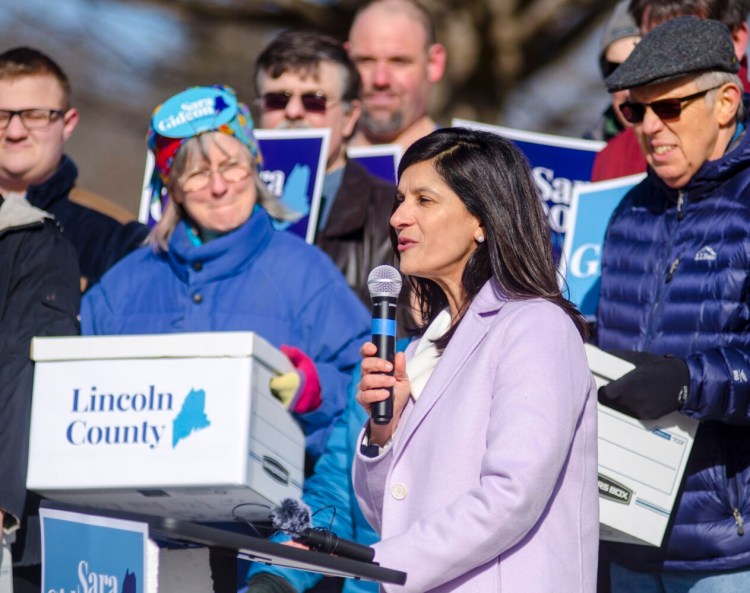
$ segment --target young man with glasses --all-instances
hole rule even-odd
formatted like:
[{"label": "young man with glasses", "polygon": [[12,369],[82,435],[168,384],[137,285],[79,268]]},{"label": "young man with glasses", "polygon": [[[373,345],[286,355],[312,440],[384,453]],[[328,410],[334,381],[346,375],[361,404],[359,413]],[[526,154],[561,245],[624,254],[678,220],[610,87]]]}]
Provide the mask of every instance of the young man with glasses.
[{"label": "young man with glasses", "polygon": [[628,59],[605,81],[609,91],[629,90],[631,98],[622,106],[649,165],[648,177],[627,194],[611,219],[604,242],[598,325],[598,345],[637,365],[634,370],[599,390],[600,402],[640,419],[654,419],[676,410],[701,422],[664,544],[660,548],[608,543],[604,550],[611,559],[612,592],[700,591],[704,593],[746,591],[750,580],[750,540],[745,533],[745,521],[750,520],[750,318],[747,313],[750,306],[750,148],[741,83],[736,74],[740,65],[727,27],[720,22],[687,16],[668,20],[645,35]]},{"label": "young man with glasses", "polygon": [[389,221],[395,194],[395,187],[369,174],[362,166],[346,158],[346,147],[360,116],[360,76],[338,40],[318,33],[289,31],[278,35],[260,54],[256,63],[255,80],[260,127],[280,129],[309,128],[329,128],[331,132],[323,191],[323,202],[319,217],[316,244],[331,257],[362,301],[369,307],[370,300],[366,279],[373,267],[393,261],[389,235]]},{"label": "young man with glasses", "polygon": [[20,47],[0,53],[0,194],[22,194],[31,204],[48,212],[54,216],[67,239],[72,242],[78,254],[83,286],[91,285],[116,261],[142,243],[148,230],[136,222],[124,225],[101,213],[71,201],[68,197],[76,182],[77,168],[64,153],[64,145],[74,131],[79,119],[78,111],[70,105],[71,93],[69,80],[58,64],[44,54],[32,48]]}]

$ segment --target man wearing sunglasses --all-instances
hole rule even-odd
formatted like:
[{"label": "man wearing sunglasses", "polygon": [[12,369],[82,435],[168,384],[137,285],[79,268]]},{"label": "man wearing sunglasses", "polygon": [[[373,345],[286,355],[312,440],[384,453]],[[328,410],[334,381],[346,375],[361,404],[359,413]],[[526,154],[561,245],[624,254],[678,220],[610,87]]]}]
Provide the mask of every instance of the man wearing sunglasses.
[{"label": "man wearing sunglasses", "polygon": [[750,539],[745,533],[745,522],[750,520],[750,266],[750,140],[738,71],[739,64],[728,28],[720,22],[687,15],[666,21],[644,36],[629,58],[605,81],[609,91],[629,90],[630,98],[622,107],[649,165],[647,178],[626,195],[611,219],[604,241],[598,326],[598,345],[635,364],[637,368],[600,390],[600,402],[639,419],[654,419],[676,410],[700,422],[683,483],[661,548],[607,543],[613,592],[699,591],[703,593],[746,591],[750,582]]},{"label": "man wearing sunglasses", "polygon": [[19,47],[0,53],[0,194],[14,193],[23,195],[29,203],[50,213],[55,217],[65,236],[74,246],[78,255],[83,287],[93,284],[113,264],[143,242],[149,229],[135,221],[125,225],[97,211],[72,201],[69,197],[75,185],[78,171],[71,159],[64,155],[64,145],[75,129],[79,118],[78,110],[71,106],[71,92],[69,80],[57,63],[43,53],[31,48]]},{"label": "man wearing sunglasses", "polygon": [[[738,75],[745,92],[750,91],[750,82],[748,78],[746,49],[748,41],[748,26],[747,21],[750,4],[745,0],[623,0],[634,21],[644,35],[656,26],[672,18],[680,16],[694,15],[701,18],[719,20],[729,28],[736,55],[740,61],[740,68]],[[596,156],[592,171],[592,181],[599,181],[643,172],[646,168],[646,164],[639,152],[638,144],[632,130],[627,128],[610,141],[606,147]],[[618,93],[613,93],[614,100]]]},{"label": "man wearing sunglasses", "polygon": [[357,70],[338,41],[320,33],[288,31],[280,34],[262,51],[256,62],[255,78],[260,128],[329,128],[331,132],[316,243],[331,257],[362,301],[369,307],[370,301],[367,280],[370,270],[378,265],[392,262],[388,223],[395,194],[395,187],[371,175],[361,165],[346,158],[346,145],[353,133],[361,112],[360,99],[361,81]]}]

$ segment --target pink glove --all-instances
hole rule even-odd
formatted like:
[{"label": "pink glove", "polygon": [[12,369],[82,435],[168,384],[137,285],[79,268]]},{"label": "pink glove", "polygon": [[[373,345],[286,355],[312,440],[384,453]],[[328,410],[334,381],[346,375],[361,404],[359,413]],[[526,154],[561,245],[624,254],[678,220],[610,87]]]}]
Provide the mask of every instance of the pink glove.
[{"label": "pink glove", "polygon": [[290,360],[294,366],[300,379],[300,383],[288,406],[287,406],[290,411],[301,414],[315,410],[321,405],[321,386],[314,362],[303,352],[297,348],[285,345],[281,345],[281,350]]}]

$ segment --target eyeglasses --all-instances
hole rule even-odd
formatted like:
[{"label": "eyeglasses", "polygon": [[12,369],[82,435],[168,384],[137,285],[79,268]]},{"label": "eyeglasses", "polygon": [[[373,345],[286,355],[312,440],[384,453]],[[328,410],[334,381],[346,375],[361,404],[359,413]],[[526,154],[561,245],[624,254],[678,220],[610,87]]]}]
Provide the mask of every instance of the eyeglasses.
[{"label": "eyeglasses", "polygon": [[680,98],[670,98],[656,101],[649,103],[643,103],[628,101],[621,104],[620,109],[624,118],[631,124],[636,124],[643,121],[647,107],[651,108],[655,115],[662,120],[673,120],[679,118],[683,109],[683,104],[702,97],[712,90],[718,89],[720,85]]},{"label": "eyeglasses", "polygon": [[33,108],[35,109],[11,110],[0,110],[0,129],[6,129],[10,124],[13,117],[18,116],[26,129],[34,129],[43,128],[64,115],[65,110],[45,109]]},{"label": "eyeglasses", "polygon": [[250,167],[246,164],[230,161],[219,166],[216,170],[212,169],[197,169],[187,173],[178,178],[178,182],[184,192],[196,192],[204,189],[209,185],[212,175],[215,173],[219,174],[226,183],[234,183],[239,182],[249,177],[251,173]]},{"label": "eyeglasses", "polygon": [[[329,106],[332,106],[339,101],[333,100],[329,101],[327,96],[322,91],[303,93],[299,95],[304,109],[309,113],[324,114]],[[285,110],[290,100],[296,94],[289,91],[283,91],[281,92],[272,92],[264,93],[261,97],[261,103],[264,110],[269,111]]]}]

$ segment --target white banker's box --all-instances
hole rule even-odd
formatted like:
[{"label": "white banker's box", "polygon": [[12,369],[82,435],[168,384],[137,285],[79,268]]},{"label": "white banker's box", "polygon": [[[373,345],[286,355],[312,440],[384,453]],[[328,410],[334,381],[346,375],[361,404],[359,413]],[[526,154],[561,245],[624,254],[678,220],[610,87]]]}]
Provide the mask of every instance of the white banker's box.
[{"label": "white banker's box", "polygon": [[[698,422],[677,412],[672,413],[655,420],[638,420],[599,404],[598,409],[598,425],[600,540],[657,546],[661,545],[692,446]],[[618,378],[633,369],[634,365],[587,344],[586,348],[589,365],[598,387]]]},{"label": "white banker's box", "polygon": [[267,385],[273,375],[293,370],[287,357],[253,333],[245,332],[58,338],[34,338],[32,348],[35,369],[27,487],[49,498],[70,503],[202,521],[231,521],[233,508],[244,503],[255,503],[238,509],[242,515],[257,514],[260,506],[277,505],[284,497],[300,498],[303,478],[304,435],[292,417],[271,394]]}]

